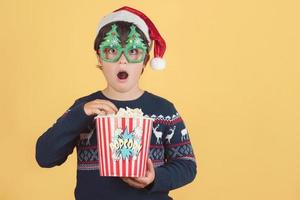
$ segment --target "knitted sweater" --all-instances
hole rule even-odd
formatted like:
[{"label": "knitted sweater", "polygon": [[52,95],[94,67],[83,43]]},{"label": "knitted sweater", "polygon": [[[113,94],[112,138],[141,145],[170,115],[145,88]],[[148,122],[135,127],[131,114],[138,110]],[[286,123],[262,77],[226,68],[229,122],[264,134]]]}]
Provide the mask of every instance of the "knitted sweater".
[{"label": "knitted sweater", "polygon": [[[78,200],[117,200],[121,199],[126,200],[166,200],[173,199],[168,195],[169,191],[180,187],[191,182],[196,177],[196,164],[194,154],[185,124],[172,103],[165,99],[146,91],[138,99],[127,101],[122,101],[110,99],[103,95],[102,91],[98,91],[89,95],[76,100],[74,104],[44,133],[38,138],[36,146],[36,160],[41,167],[50,168],[64,163],[69,155],[73,152],[75,146],[77,150],[77,182],[75,190],[75,198]],[[153,162],[155,170],[155,178],[152,184],[143,189],[137,189],[130,186],[118,177],[108,177],[100,176],[99,171],[99,164],[97,144],[97,136],[95,126],[94,116],[90,116],[86,115],[83,108],[84,104],[95,99],[104,99],[109,100],[115,104],[118,108],[138,108],[142,109],[143,113],[154,119],[150,146],[149,157]]]}]

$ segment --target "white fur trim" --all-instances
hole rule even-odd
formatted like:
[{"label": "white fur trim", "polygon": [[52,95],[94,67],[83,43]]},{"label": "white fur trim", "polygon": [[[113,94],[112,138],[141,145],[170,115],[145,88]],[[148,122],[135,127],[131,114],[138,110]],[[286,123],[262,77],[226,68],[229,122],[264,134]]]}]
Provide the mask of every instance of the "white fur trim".
[{"label": "white fur trim", "polygon": [[163,58],[157,57],[154,58],[150,60],[152,61],[150,63],[151,67],[155,70],[162,70],[164,69],[166,65],[166,62]]},{"label": "white fur trim", "polygon": [[136,25],[145,35],[149,43],[150,46],[151,42],[149,34],[149,30],[148,27],[143,19],[136,15],[130,12],[125,10],[120,10],[122,11],[117,11],[104,16],[98,25],[96,34],[98,34],[99,30],[104,26],[112,22],[119,21],[124,21],[132,23]]}]

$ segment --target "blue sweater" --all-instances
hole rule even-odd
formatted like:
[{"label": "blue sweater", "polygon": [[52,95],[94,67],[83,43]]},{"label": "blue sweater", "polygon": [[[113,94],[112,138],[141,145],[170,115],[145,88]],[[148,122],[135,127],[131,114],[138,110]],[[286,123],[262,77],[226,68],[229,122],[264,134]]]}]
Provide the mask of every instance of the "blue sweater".
[{"label": "blue sweater", "polygon": [[[172,199],[168,194],[170,190],[178,188],[191,182],[196,177],[196,164],[193,151],[187,130],[182,119],[176,110],[173,104],[164,99],[146,91],[138,99],[127,101],[122,101],[110,99],[103,95],[102,91],[98,91],[89,95],[76,100],[74,104],[56,121],[57,122],[38,138],[36,146],[36,160],[41,167],[50,168],[64,163],[69,155],[73,152],[75,146],[77,150],[77,183],[75,191],[75,196],[77,200],[117,200],[121,199],[126,200],[167,200]],[[130,186],[118,177],[103,177],[99,175],[97,141],[93,116],[86,116],[83,108],[84,104],[95,99],[104,99],[109,100],[115,104],[118,108],[140,108],[145,114],[154,119],[149,155],[155,167],[155,177],[154,182],[143,189],[137,189]]]}]

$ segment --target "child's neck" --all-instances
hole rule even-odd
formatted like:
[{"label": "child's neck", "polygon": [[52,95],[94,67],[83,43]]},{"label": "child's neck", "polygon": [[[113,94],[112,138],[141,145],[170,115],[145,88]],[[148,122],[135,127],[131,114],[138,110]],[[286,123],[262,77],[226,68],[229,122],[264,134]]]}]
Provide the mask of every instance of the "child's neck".
[{"label": "child's neck", "polygon": [[144,92],[143,90],[139,88],[133,89],[129,91],[124,92],[120,91],[117,91],[110,87],[106,87],[103,91],[102,89],[102,93],[107,97],[114,100],[118,100],[125,101],[134,100],[140,97]]}]

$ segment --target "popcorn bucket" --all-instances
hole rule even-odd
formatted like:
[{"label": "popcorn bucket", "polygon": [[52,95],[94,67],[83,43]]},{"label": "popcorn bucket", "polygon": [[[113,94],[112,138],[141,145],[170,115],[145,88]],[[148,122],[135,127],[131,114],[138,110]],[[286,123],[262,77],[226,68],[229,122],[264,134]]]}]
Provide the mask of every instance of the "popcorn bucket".
[{"label": "popcorn bucket", "polygon": [[97,134],[98,147],[99,167],[100,175],[103,176],[128,177],[141,177],[145,176],[152,130],[153,119],[145,117],[118,117],[115,115],[109,115],[105,116],[99,116],[95,117]]}]

